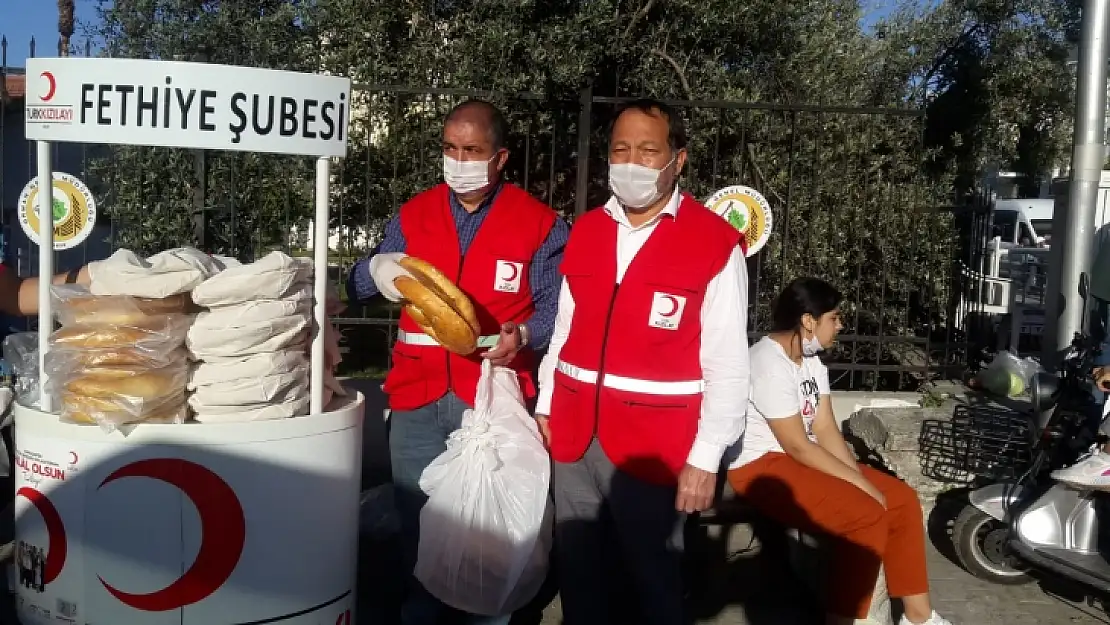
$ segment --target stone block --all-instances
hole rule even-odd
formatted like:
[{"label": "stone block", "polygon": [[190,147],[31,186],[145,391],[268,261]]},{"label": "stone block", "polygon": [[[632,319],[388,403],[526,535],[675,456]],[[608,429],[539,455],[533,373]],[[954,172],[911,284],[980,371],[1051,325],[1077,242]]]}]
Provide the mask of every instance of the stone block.
[{"label": "stone block", "polygon": [[857,440],[869,449],[876,452],[917,452],[920,448],[920,436],[923,424],[928,420],[947,420],[951,418],[952,410],[951,406],[936,408],[909,407],[905,408],[864,408],[851,415],[845,425],[846,433]]}]

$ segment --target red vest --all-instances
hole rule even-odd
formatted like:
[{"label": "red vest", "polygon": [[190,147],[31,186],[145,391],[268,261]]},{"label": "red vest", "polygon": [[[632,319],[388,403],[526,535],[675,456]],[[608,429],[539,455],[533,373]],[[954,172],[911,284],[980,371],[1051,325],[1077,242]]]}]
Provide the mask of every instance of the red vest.
[{"label": "red vest", "polygon": [[724,268],[733,249],[743,241],[739,231],[685,193],[675,217],[664,215],[617,285],[616,249],[618,225],[603,209],[592,210],[578,219],[566,247],[562,269],[575,303],[569,336],[561,351],[555,376],[550,419],[552,458],[560,462],[574,462],[582,457],[595,435],[609,458],[620,470],[656,484],[674,484],[691,448],[698,429],[703,388],[700,349],[701,334],[700,311],[709,282]]},{"label": "red vest", "polygon": [[[514,185],[504,183],[464,257],[461,253],[458,235],[449,203],[449,187],[440,184],[416,196],[400,208],[399,218],[406,245],[405,253],[426,260],[451,278],[474,303],[483,336],[497,336],[504,322],[522,323],[531,317],[534,311],[529,275],[533,257],[545,240],[557,217],[554,211]],[[436,401],[450,390],[473,406],[484,348],[464,357],[453,354],[438,345],[417,345],[398,340],[394,346],[392,367],[385,380],[384,388],[393,410],[412,410]],[[516,370],[525,396],[531,398],[536,394],[533,377],[534,355],[530,349],[523,349],[509,366]],[[422,336],[422,331],[406,313],[402,313],[399,329],[403,332]]]}]

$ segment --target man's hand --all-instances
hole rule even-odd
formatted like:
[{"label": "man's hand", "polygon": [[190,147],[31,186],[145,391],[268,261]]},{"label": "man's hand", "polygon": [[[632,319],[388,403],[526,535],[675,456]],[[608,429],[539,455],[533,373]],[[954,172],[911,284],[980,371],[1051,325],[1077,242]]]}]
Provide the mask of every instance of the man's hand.
[{"label": "man's hand", "polygon": [[689,514],[706,510],[711,507],[714,497],[717,478],[715,473],[696,468],[688,464],[679,473],[676,503],[676,510]]},{"label": "man's hand", "polygon": [[400,293],[396,288],[394,284],[395,279],[402,276],[413,277],[398,262],[407,255],[403,253],[386,253],[373,256],[367,266],[367,270],[382,296],[388,300],[397,303],[403,299]]},{"label": "man's hand", "polygon": [[1104,392],[1110,392],[1110,368],[1104,367],[1096,367],[1092,373],[1092,377],[1097,387]]},{"label": "man's hand", "polygon": [[499,339],[496,346],[483,354],[483,358],[490,360],[494,366],[504,366],[509,364],[515,357],[522,347],[522,338],[519,326],[512,322],[502,323]]},{"label": "man's hand", "polygon": [[550,434],[549,417],[546,415],[541,415],[537,414],[535,417],[545,448],[550,448]]}]

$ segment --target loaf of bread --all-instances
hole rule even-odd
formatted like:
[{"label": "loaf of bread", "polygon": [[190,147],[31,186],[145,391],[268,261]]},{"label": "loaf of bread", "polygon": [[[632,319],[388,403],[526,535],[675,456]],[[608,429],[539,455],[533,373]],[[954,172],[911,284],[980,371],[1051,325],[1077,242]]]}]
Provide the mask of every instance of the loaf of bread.
[{"label": "loaf of bread", "polygon": [[466,355],[475,351],[479,332],[479,325],[472,302],[449,278],[428,262],[411,256],[406,256],[398,262],[413,277],[403,276],[394,279],[394,285],[403,298],[404,309],[423,331],[449,350],[457,354]]},{"label": "loaf of bread", "polygon": [[70,298],[58,312],[62,325],[83,324],[122,325],[141,324],[151,321],[151,317],[173,314],[183,314],[188,313],[191,303],[186,294],[180,294],[161,299],[152,299],[122,296],[97,296],[89,294],[85,296]]},{"label": "loaf of bread", "polygon": [[57,349],[47,352],[46,361],[47,373],[51,376],[68,376],[93,368],[116,367],[135,368],[139,367],[150,368],[161,368],[173,363],[185,362],[188,357],[188,351],[182,346],[169,351],[153,351],[139,347],[113,348]]},{"label": "loaf of bread", "polygon": [[88,397],[104,398],[137,403],[162,400],[166,398],[183,395],[187,378],[187,369],[183,366],[172,366],[159,369],[131,368],[117,367],[91,369],[71,377],[64,385],[65,392]]},{"label": "loaf of bread", "polygon": [[77,423],[88,424],[100,424],[104,423],[125,424],[144,422],[163,423],[183,423],[187,415],[187,405],[184,400],[184,393],[180,397],[160,402],[148,402],[140,406],[125,404],[111,398],[91,397],[73,393],[62,393],[61,418]]},{"label": "loaf of bread", "polygon": [[140,348],[152,351],[172,351],[183,343],[192,319],[188,315],[178,314],[147,316],[143,321],[122,325],[107,325],[100,323],[76,323],[62,327],[50,336],[51,348],[82,349],[115,349]]}]

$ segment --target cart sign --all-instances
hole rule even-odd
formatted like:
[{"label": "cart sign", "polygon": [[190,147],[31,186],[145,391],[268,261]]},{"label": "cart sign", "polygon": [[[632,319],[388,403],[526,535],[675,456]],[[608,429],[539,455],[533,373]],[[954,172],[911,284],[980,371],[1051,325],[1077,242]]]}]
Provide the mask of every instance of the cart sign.
[{"label": "cart sign", "polygon": [[26,135],[28,140],[119,144],[259,152],[328,157],[345,157],[350,103],[350,82],[348,78],[211,64],[124,59],[70,58],[36,58],[27,60]]},{"label": "cart sign", "polygon": [[758,191],[746,186],[734,185],[722,189],[713,194],[705,203],[707,207],[724,218],[745,235],[747,246],[747,257],[751,257],[758,253],[766,243],[772,230],[773,216],[769,203]]},{"label": "cart sign", "polygon": [[[81,180],[67,173],[53,172],[53,194],[54,250],[72,249],[89,238],[94,228],[97,215],[95,201],[91,192]],[[18,205],[18,219],[27,238],[38,245],[39,242],[39,217],[38,198],[39,186],[37,176],[26,185],[19,196]]]}]

